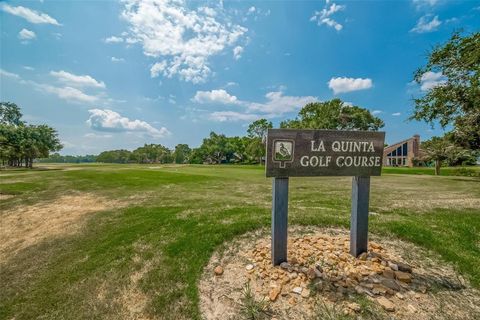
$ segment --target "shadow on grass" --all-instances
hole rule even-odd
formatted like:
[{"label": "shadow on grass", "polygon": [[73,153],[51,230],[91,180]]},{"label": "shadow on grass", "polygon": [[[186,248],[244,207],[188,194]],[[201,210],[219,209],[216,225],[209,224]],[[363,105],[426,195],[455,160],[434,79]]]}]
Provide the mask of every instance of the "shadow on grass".
[{"label": "shadow on grass", "polygon": [[[230,208],[210,216],[206,215],[197,218],[179,219],[175,216],[186,207],[161,207],[147,208],[136,207],[113,212],[101,212],[92,217],[83,234],[49,240],[24,250],[1,266],[0,275],[3,287],[0,296],[0,318],[32,319],[37,318],[52,319],[65,318],[74,319],[97,318],[101,317],[101,308],[93,300],[97,296],[100,284],[107,280],[113,285],[104,289],[114,296],[119,295],[121,288],[129,285],[129,276],[134,270],[134,256],[138,253],[135,246],[142,243],[145,248],[142,253],[144,259],[153,261],[153,257],[159,257],[158,261],[145,276],[141,283],[141,289],[150,299],[146,312],[152,315],[161,315],[173,318],[183,317],[190,319],[199,319],[198,308],[198,294],[196,284],[205,265],[216,247],[227,240],[268,223],[268,213],[263,209],[255,207]],[[106,314],[114,314],[123,308],[118,302],[103,310]],[[218,223],[220,217],[231,218],[232,222],[227,224]]]}]

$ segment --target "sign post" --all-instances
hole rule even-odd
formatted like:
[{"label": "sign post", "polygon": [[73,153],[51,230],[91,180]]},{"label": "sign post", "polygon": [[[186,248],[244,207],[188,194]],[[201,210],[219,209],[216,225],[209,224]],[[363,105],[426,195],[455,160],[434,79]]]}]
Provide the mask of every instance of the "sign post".
[{"label": "sign post", "polygon": [[313,130],[280,129],[269,129],[267,134],[266,171],[266,177],[273,177],[272,226],[272,261],[275,266],[287,260],[288,191],[288,177],[325,176],[353,176],[352,185],[352,202],[350,240],[350,251],[352,255],[357,256],[367,250],[368,240],[368,217],[370,176],[379,176],[381,173],[385,132],[359,131]]},{"label": "sign post", "polygon": [[370,177],[364,177],[355,176],[352,180],[351,218],[350,229],[350,253],[356,257],[363,252],[366,252],[368,247],[368,224],[369,202]]},{"label": "sign post", "polygon": [[274,178],[272,188],[273,197],[272,208],[272,242],[271,251],[273,264],[278,265],[287,260],[287,236],[288,214],[288,187],[289,177],[285,178]]}]

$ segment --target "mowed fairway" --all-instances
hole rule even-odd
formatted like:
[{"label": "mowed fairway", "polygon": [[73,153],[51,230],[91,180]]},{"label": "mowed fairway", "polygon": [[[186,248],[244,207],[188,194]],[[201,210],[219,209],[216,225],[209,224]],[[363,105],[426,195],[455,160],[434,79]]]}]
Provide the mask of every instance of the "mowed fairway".
[{"label": "mowed fairway", "polygon": [[[254,166],[93,165],[57,166],[44,170],[0,171],[1,242],[0,247],[0,319],[199,319],[197,282],[213,251],[220,248],[224,242],[251,230],[270,227],[271,179],[264,178],[264,168]],[[396,174],[385,174],[381,177],[372,177],[370,229],[372,233],[406,240],[431,250],[456,267],[475,287],[480,287],[480,179],[467,177]],[[351,177],[329,178],[293,178],[290,184],[289,224],[349,227]]]}]

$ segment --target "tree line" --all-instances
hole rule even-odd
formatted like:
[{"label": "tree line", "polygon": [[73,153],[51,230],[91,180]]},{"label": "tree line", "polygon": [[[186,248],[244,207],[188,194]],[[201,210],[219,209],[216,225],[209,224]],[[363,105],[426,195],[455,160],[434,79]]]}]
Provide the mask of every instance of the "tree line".
[{"label": "tree line", "polygon": [[59,151],[62,147],[56,130],[46,125],[31,125],[21,120],[22,116],[20,109],[16,104],[8,102],[0,102],[0,162],[1,166],[19,167],[24,166],[30,168],[33,166],[34,159],[42,157],[48,157],[50,152]]},{"label": "tree line", "polygon": [[[265,153],[265,145],[267,130],[274,125],[266,119],[259,119],[249,125],[245,136],[228,137],[220,133],[211,132],[208,137],[204,138],[201,145],[194,149],[185,144],[179,144],[172,150],[160,144],[147,144],[132,151],[122,149],[105,151],[95,157],[95,162],[112,163],[141,163],[214,164],[226,163],[249,164],[262,164]],[[384,126],[383,121],[370,113],[367,109],[345,103],[339,99],[334,99],[329,101],[309,103],[302,108],[295,119],[283,121],[280,125],[281,128],[314,128],[341,130],[378,130]],[[90,157],[83,157],[61,156],[55,153],[50,158],[39,160],[43,162],[92,162]]]}]

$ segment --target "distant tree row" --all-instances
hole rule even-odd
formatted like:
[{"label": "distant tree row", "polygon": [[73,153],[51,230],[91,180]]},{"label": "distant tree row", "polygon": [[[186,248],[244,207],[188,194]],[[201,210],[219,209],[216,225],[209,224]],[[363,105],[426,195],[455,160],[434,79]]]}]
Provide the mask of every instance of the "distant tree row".
[{"label": "distant tree row", "polygon": [[8,102],[0,102],[0,163],[2,167],[7,165],[15,167],[19,167],[23,166],[31,168],[35,159],[43,157],[48,157],[50,152],[59,151],[62,147],[56,131],[52,128],[46,125],[29,125],[25,122],[21,120],[22,116],[20,109],[16,104]]},{"label": "distant tree row", "polygon": [[111,163],[172,163],[174,159],[173,156],[172,151],[166,147],[159,144],[146,144],[142,147],[139,147],[133,151],[125,150],[117,150],[105,151],[99,154],[96,158],[96,162]]},{"label": "distant tree row", "polygon": [[[44,162],[92,162],[94,157],[96,162],[111,163],[173,163],[182,164],[186,163],[199,164],[207,163],[212,164],[228,163],[251,164],[262,164],[265,153],[265,147],[267,130],[273,127],[272,123],[265,119],[259,119],[249,125],[246,136],[227,137],[226,135],[213,132],[207,137],[203,139],[202,144],[197,148],[191,148],[186,144],[178,144],[173,151],[160,144],[147,144],[132,151],[126,150],[115,150],[105,151],[96,156],[75,157],[71,156],[61,156],[54,153],[50,158],[40,160]],[[339,99],[334,99],[330,101],[310,103],[301,109],[296,119],[281,122],[281,128],[307,128],[349,130],[371,130],[375,131],[384,126],[383,121],[370,113],[367,109],[346,104]]]},{"label": "distant tree row", "polygon": [[66,155],[61,155],[58,153],[53,153],[47,158],[43,158],[35,160],[40,163],[92,163],[96,162],[97,156],[95,155],[82,155],[78,156]]}]

